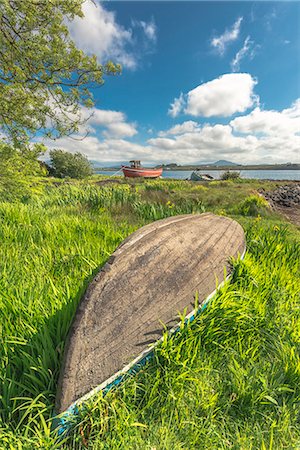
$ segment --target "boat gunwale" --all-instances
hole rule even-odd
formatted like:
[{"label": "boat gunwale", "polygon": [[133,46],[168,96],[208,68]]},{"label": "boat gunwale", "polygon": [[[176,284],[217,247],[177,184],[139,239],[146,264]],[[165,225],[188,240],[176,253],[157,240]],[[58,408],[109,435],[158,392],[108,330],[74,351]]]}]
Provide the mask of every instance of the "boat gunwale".
[{"label": "boat gunwale", "polygon": [[163,172],[163,169],[161,168],[146,168],[142,167],[138,168],[134,168],[129,166],[121,166],[122,171],[123,170],[136,171],[148,172],[146,171],[155,172]]}]

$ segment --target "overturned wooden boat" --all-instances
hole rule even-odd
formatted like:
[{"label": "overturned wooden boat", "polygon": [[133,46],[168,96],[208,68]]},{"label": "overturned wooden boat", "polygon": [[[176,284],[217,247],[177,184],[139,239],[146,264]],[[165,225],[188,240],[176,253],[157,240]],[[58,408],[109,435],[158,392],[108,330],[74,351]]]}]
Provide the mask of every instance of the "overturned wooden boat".
[{"label": "overturned wooden boat", "polygon": [[161,176],[164,169],[160,168],[143,168],[141,165],[140,161],[134,160],[130,162],[131,166],[121,166],[121,168],[125,177],[136,178],[136,177],[149,178],[157,178]]},{"label": "overturned wooden boat", "polygon": [[123,376],[147,357],[161,337],[164,330],[162,323],[174,331],[179,323],[178,313],[185,311],[188,318],[195,317],[195,296],[197,292],[200,308],[224,279],[224,268],[229,275],[231,271],[230,258],[245,254],[245,237],[242,227],[234,220],[209,213],[200,214],[176,216],[154,222],[136,231],[121,244],[91,283],[80,303],[67,340],[56,400],[57,412],[74,411],[74,407],[100,390],[106,391],[121,381]]},{"label": "overturned wooden boat", "polygon": [[208,174],[202,174],[200,171],[196,170],[194,171],[193,171],[190,177],[190,180],[193,181],[210,181],[214,180],[214,177]]}]

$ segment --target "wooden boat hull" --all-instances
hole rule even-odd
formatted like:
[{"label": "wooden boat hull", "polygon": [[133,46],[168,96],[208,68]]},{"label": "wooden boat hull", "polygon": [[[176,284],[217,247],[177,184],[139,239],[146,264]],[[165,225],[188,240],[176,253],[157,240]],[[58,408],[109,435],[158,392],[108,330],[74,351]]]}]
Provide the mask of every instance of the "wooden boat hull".
[{"label": "wooden boat hull", "polygon": [[57,411],[62,412],[72,405],[88,398],[91,394],[104,389],[121,379],[123,373],[147,355],[151,348],[149,344],[155,344],[161,338],[163,331],[162,322],[172,329],[178,322],[178,311],[194,314],[194,297],[197,291],[200,306],[224,279],[224,268],[230,273],[231,269],[229,258],[244,254],[245,248],[245,239],[242,227],[230,218],[206,214],[176,216],[155,222],[138,230],[123,242],[91,283],[80,303],[67,340],[56,400]]},{"label": "wooden boat hull", "polygon": [[160,168],[156,169],[138,168],[134,168],[126,166],[122,166],[122,170],[125,177],[136,178],[136,177],[151,178],[157,178],[161,176],[164,169]]},{"label": "wooden boat hull", "polygon": [[205,174],[201,174],[196,171],[193,171],[190,177],[190,180],[193,181],[212,181],[214,178],[210,176]]}]

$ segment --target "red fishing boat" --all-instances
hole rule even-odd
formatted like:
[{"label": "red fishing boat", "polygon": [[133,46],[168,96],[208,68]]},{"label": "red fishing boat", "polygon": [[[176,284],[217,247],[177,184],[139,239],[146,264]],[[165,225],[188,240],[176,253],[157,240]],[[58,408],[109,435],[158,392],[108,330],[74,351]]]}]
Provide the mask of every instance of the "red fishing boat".
[{"label": "red fishing boat", "polygon": [[161,168],[143,168],[141,165],[140,161],[134,160],[130,162],[131,166],[121,166],[123,172],[125,177],[134,177],[153,178],[157,178],[161,176],[162,174],[163,169]]}]

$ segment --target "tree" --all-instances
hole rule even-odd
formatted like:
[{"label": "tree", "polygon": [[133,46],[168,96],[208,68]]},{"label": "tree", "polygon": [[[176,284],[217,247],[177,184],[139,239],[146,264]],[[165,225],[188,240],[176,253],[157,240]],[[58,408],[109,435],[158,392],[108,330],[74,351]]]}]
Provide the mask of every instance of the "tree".
[{"label": "tree", "polygon": [[66,177],[83,179],[93,174],[93,169],[90,163],[86,157],[79,152],[77,152],[74,154],[59,149],[55,149],[50,151],[50,155],[51,165],[54,171],[54,176],[62,178]]},{"label": "tree", "polygon": [[120,72],[120,66],[110,62],[101,66],[97,61],[96,56],[88,56],[76,47],[69,35],[67,23],[77,16],[82,17],[82,5],[85,0],[0,0],[0,128],[14,146],[20,146],[38,131],[53,139],[77,131],[82,119],[79,114],[81,104],[89,108],[94,104],[89,87],[103,84],[103,76],[109,74],[115,74]]}]

